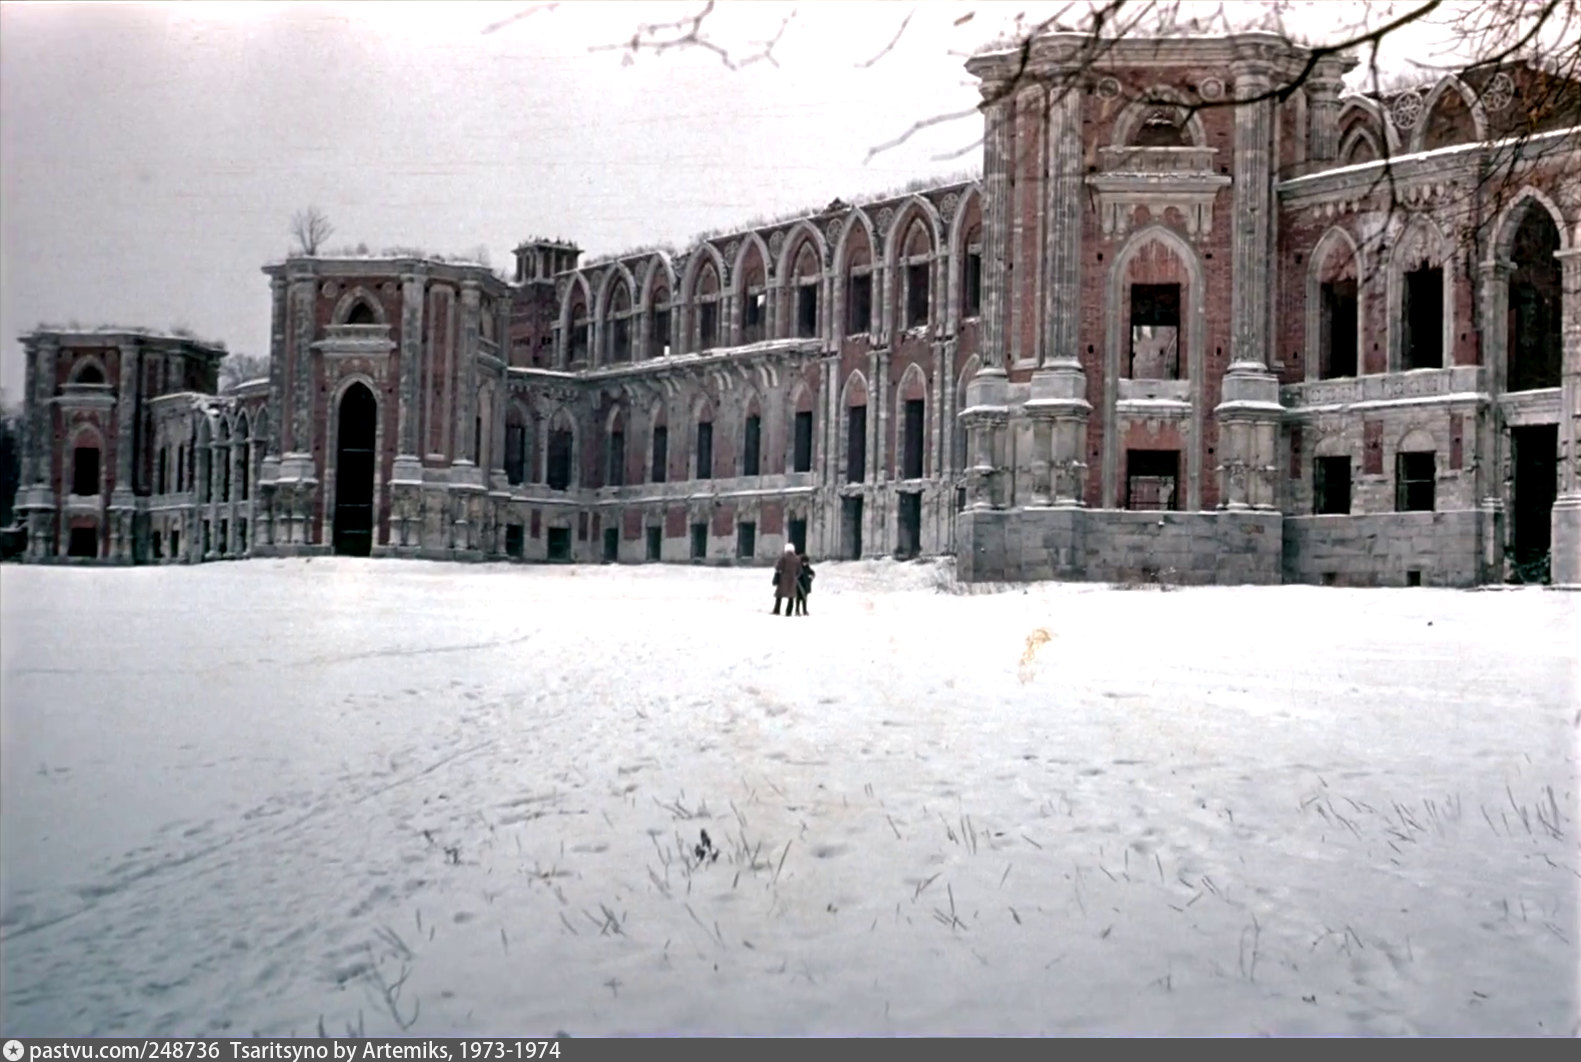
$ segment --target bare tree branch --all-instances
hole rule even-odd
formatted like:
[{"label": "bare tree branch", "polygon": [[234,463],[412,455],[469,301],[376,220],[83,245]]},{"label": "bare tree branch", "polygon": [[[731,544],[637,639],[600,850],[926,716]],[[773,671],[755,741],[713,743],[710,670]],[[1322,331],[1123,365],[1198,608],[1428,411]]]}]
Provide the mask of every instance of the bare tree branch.
[{"label": "bare tree branch", "polygon": [[870,59],[855,65],[860,69],[870,68],[891,52],[901,39],[915,14],[915,8],[912,8],[902,21],[893,38],[875,55]]},{"label": "bare tree branch", "polygon": [[326,215],[316,207],[311,206],[297,212],[292,218],[290,232],[296,242],[298,250],[303,254],[310,257],[316,255],[324,243],[335,230]]},{"label": "bare tree branch", "polygon": [[612,51],[625,51],[624,62],[629,65],[638,54],[645,51],[658,54],[695,47],[716,54],[725,66],[733,71],[764,61],[778,67],[773,52],[796,13],[794,9],[783,20],[773,36],[765,40],[749,42],[761,48],[740,58],[704,33],[704,23],[715,10],[715,0],[709,0],[696,15],[669,22],[640,24],[628,42],[589,46],[589,52]]}]

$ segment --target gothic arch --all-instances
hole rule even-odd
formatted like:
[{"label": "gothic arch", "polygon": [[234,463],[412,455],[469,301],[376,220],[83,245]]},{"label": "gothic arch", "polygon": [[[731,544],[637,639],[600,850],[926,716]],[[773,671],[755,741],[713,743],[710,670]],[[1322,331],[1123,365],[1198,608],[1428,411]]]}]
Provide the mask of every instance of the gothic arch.
[{"label": "gothic arch", "polygon": [[1190,411],[1190,431],[1183,431],[1186,445],[1186,509],[1193,512],[1201,508],[1203,468],[1202,443],[1203,438],[1206,323],[1205,271],[1195,248],[1171,228],[1161,223],[1152,223],[1134,232],[1110,264],[1106,284],[1106,337],[1105,342],[1103,466],[1101,507],[1115,509],[1118,497],[1119,469],[1119,427],[1117,423],[1121,354],[1126,334],[1119,309],[1127,303],[1124,287],[1131,262],[1144,247],[1158,242],[1179,260],[1187,273],[1187,290],[1184,297],[1183,320],[1186,348],[1186,370]]},{"label": "gothic arch", "polygon": [[833,259],[842,276],[849,267],[849,256],[853,235],[859,231],[866,236],[870,253],[873,259],[872,264],[877,265],[879,243],[873,222],[861,207],[854,208],[847,214],[834,249]]},{"label": "gothic arch", "polygon": [[1340,131],[1341,161],[1345,158],[1343,149],[1346,139],[1357,129],[1365,130],[1367,138],[1378,152],[1377,157],[1381,159],[1384,154],[1382,149],[1386,146],[1390,155],[1401,154],[1401,145],[1397,131],[1386,115],[1384,109],[1377,101],[1362,95],[1351,95],[1343,98],[1336,121],[1336,128]]},{"label": "gothic arch", "polygon": [[1360,165],[1381,160],[1384,156],[1375,132],[1363,124],[1357,123],[1341,137],[1337,154],[1337,161],[1340,166]]},{"label": "gothic arch", "polygon": [[1321,378],[1322,312],[1321,302],[1323,277],[1334,255],[1344,253],[1352,261],[1356,290],[1356,372],[1359,376],[1362,370],[1364,329],[1361,324],[1367,320],[1365,279],[1369,276],[1360,247],[1349,231],[1340,225],[1331,227],[1319,238],[1309,258],[1305,283],[1304,345],[1305,379],[1311,381]]},{"label": "gothic arch", "polygon": [[764,284],[766,288],[773,283],[776,274],[773,271],[774,262],[766,242],[757,232],[747,232],[743,237],[730,268],[732,283],[741,283],[742,273],[749,253],[753,248],[757,249],[764,272]]},{"label": "gothic arch", "polygon": [[922,441],[922,476],[927,477],[935,474],[933,454],[935,448],[931,445],[934,397],[928,383],[927,375],[917,362],[913,362],[904,370],[894,388],[891,413],[892,437],[890,441],[894,478],[902,478],[902,467],[905,455],[905,408],[908,400],[919,399],[923,402]]},{"label": "gothic arch", "polygon": [[374,324],[387,326],[388,322],[382,301],[364,287],[359,285],[348,290],[337,302],[331,317],[331,325],[344,325],[348,323],[353,313],[359,305],[364,305],[372,316]]},{"label": "gothic arch", "polygon": [[[104,363],[97,355],[90,354],[79,357],[73,364],[67,381],[73,385],[100,385],[107,384],[109,379]],[[97,379],[83,379],[90,374],[97,374]]]},{"label": "gothic arch", "polygon": [[973,354],[966,362],[956,381],[954,404],[955,415],[952,427],[952,467],[957,474],[962,473],[970,464],[966,427],[959,414],[968,407],[968,386],[973,377],[980,371],[981,363],[978,355]]},{"label": "gothic arch", "polygon": [[920,215],[927,227],[930,245],[930,254],[936,258],[941,255],[945,242],[941,218],[935,206],[926,198],[913,194],[898,207],[885,239],[884,260],[893,268],[902,249],[901,242],[909,232],[913,218]]},{"label": "gothic arch", "polygon": [[1388,253],[1386,304],[1387,308],[1388,372],[1403,371],[1405,326],[1403,320],[1405,277],[1408,271],[1421,266],[1440,269],[1442,275],[1440,359],[1442,368],[1453,364],[1454,342],[1456,257],[1454,243],[1429,215],[1419,214],[1410,219]]},{"label": "gothic arch", "polygon": [[608,323],[610,311],[610,302],[623,282],[632,309],[637,308],[637,298],[638,286],[632,273],[623,263],[616,262],[603,273],[595,302],[597,308],[595,319],[601,324]]},{"label": "gothic arch", "polygon": [[1134,141],[1149,118],[1161,113],[1166,115],[1174,122],[1187,146],[1199,147],[1206,146],[1207,141],[1200,117],[1181,93],[1170,86],[1159,84],[1146,89],[1124,108],[1116,118],[1112,133],[1111,146],[1119,148],[1135,147]]},{"label": "gothic arch", "polygon": [[651,310],[654,290],[661,287],[669,293],[672,300],[676,285],[676,279],[673,267],[668,255],[661,252],[653,252],[648,258],[646,267],[643,271],[641,284],[635,290],[640,291],[640,307],[645,312]]},{"label": "gothic arch", "polygon": [[1546,211],[1558,231],[1561,251],[1570,249],[1571,244],[1568,224],[1562,212],[1548,195],[1536,187],[1525,184],[1498,214],[1493,227],[1494,261],[1507,261],[1525,210],[1534,205]]},{"label": "gothic arch", "polygon": [[[696,292],[704,267],[712,264],[718,283],[718,292],[722,298],[727,288],[729,273],[722,256],[713,244],[704,242],[689,256],[681,280],[680,286],[684,302],[689,306],[694,305],[696,301]],[[672,290],[672,306],[676,300]]]},{"label": "gothic arch", "polygon": [[1473,125],[1473,133],[1476,143],[1487,140],[1487,122],[1485,112],[1477,95],[1455,75],[1447,75],[1438,81],[1423,101],[1420,117],[1411,131],[1410,143],[1412,152],[1424,151],[1428,134],[1440,104],[1448,92],[1455,92],[1469,112]]},{"label": "gothic arch", "polygon": [[819,261],[821,270],[829,260],[827,244],[822,233],[806,219],[800,219],[785,232],[786,238],[779,258],[775,265],[775,272],[782,286],[792,283],[798,277],[794,272],[794,264],[805,242],[810,241]]}]

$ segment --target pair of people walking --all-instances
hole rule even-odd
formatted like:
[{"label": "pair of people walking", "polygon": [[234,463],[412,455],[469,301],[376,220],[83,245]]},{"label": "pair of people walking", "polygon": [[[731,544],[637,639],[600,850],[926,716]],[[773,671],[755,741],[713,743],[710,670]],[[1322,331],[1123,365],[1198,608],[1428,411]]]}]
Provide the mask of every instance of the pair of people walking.
[{"label": "pair of people walking", "polygon": [[793,544],[787,543],[774,571],[775,600],[773,614],[780,615],[781,603],[785,604],[784,616],[807,615],[807,599],[815,573],[809,559],[798,552]]}]

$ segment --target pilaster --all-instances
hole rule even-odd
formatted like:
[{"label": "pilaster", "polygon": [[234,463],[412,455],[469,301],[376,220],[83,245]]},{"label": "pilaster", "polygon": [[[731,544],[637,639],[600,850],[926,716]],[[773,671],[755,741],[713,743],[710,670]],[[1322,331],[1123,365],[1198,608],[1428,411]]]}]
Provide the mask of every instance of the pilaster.
[{"label": "pilaster", "polygon": [[1581,247],[1557,253],[1562,272],[1562,365],[1559,428],[1558,432],[1559,490],[1551,515],[1550,580],[1555,585],[1581,588]]},{"label": "pilaster", "polygon": [[1045,365],[1060,359],[1076,359],[1078,352],[1081,289],[1080,270],[1084,181],[1082,138],[1082,93],[1074,86],[1068,86],[1049,101],[1049,176],[1045,206],[1047,242],[1045,257],[1048,274],[1045,287],[1044,349],[1040,352],[1039,363]]},{"label": "pilaster", "polygon": [[140,353],[136,342],[126,342],[119,346],[119,377],[116,400],[116,459],[115,478],[109,504],[108,521],[110,529],[109,558],[127,562],[132,560],[133,550],[132,531],[135,506],[134,462],[139,402]]},{"label": "pilaster", "polygon": [[1320,70],[1318,74],[1307,81],[1305,86],[1308,102],[1308,159],[1313,169],[1322,168],[1333,164],[1337,158],[1339,135],[1338,118],[1341,107],[1339,99],[1344,84],[1339,77],[1324,76],[1328,72]]},{"label": "pilaster", "polygon": [[959,414],[966,427],[970,463],[966,473],[968,510],[992,509],[1004,504],[1004,442],[1008,421],[1008,378],[1005,371],[1006,263],[1009,246],[1011,140],[1013,109],[1002,82],[984,82],[980,90],[984,98],[985,138],[983,197],[983,304],[981,322],[980,370],[967,385],[966,406]]}]

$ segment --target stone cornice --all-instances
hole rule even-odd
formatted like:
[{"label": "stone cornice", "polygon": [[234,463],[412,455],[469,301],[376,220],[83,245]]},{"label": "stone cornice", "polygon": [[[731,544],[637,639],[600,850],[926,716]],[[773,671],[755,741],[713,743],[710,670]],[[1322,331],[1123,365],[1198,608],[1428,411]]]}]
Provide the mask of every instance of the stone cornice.
[{"label": "stone cornice", "polygon": [[40,346],[62,349],[119,347],[123,350],[149,350],[162,353],[179,353],[217,361],[231,353],[222,345],[184,336],[134,328],[106,328],[100,329],[37,329],[18,338],[29,349]]},{"label": "stone cornice", "polygon": [[512,286],[497,276],[489,267],[479,264],[446,262],[411,256],[368,256],[364,257],[293,257],[263,266],[261,271],[272,278],[292,281],[341,276],[385,276],[396,283],[420,275],[432,280],[445,280],[460,285],[471,281],[493,297],[504,298],[511,292]]},{"label": "stone cornice", "polygon": [[[1306,67],[1310,52],[1275,33],[1249,32],[1225,36],[1171,37],[1150,38],[1141,36],[1096,41],[1090,35],[1075,33],[1051,34],[1034,39],[1026,69],[1022,71],[1022,49],[1017,47],[976,55],[965,64],[968,72],[986,81],[1009,81],[1019,76],[1033,78],[1132,67],[1185,66],[1216,66],[1226,68],[1234,62],[1262,64],[1273,78],[1295,79]],[[1334,77],[1355,67],[1359,61],[1355,56],[1342,55],[1320,62],[1319,68]]]}]

